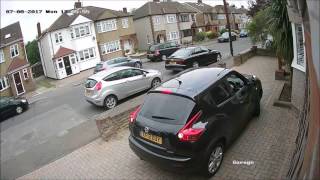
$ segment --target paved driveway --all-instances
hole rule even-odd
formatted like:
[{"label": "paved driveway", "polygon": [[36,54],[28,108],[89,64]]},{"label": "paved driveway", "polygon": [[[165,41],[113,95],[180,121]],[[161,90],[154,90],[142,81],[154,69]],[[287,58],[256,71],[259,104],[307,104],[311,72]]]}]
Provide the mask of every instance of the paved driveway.
[{"label": "paved driveway", "polygon": [[[254,57],[245,64],[234,68],[243,73],[254,74],[261,78],[264,92],[261,105],[261,113],[259,117],[252,119],[242,134],[229,149],[226,154],[221,169],[212,179],[283,179],[287,172],[297,133],[297,119],[292,111],[272,106],[273,100],[279,90],[281,82],[274,80],[274,71],[277,67],[275,58],[258,57]],[[62,179],[66,178],[73,179],[85,178],[86,179],[96,179],[100,178],[107,179],[201,179],[201,177],[194,175],[183,175],[165,171],[147,162],[140,160],[130,149],[128,145],[128,139],[129,133],[127,129],[124,129],[107,142],[98,139],[58,160],[20,178],[23,179]],[[235,164],[236,161],[253,161],[252,165],[243,165]]]}]

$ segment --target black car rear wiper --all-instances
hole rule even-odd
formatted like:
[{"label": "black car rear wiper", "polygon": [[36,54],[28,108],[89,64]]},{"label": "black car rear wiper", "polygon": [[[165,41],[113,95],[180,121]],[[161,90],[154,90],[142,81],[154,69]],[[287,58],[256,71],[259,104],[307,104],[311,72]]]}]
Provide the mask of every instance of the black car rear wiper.
[{"label": "black car rear wiper", "polygon": [[173,120],[174,120],[174,119],[166,117],[158,116],[152,116],[152,118],[160,119]]}]

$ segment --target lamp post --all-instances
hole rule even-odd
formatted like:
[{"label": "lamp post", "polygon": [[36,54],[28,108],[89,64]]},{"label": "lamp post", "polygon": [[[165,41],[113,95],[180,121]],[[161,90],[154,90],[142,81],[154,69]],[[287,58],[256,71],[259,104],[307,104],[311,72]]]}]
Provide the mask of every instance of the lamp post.
[{"label": "lamp post", "polygon": [[232,43],[231,28],[229,18],[228,10],[226,0],[223,0],[224,5],[224,9],[226,16],[228,29],[229,35],[230,50],[231,55],[233,56],[233,47]]}]

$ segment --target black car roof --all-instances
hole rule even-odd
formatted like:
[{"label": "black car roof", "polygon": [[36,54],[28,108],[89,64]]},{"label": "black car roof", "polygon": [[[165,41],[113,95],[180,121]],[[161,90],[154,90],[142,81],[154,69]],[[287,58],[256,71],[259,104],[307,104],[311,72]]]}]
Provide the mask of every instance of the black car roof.
[{"label": "black car roof", "polygon": [[173,93],[182,95],[187,96],[194,99],[195,97],[224,76],[228,73],[232,71],[232,70],[224,68],[198,68],[194,69],[190,69],[178,74],[171,79],[163,83],[162,85],[155,89],[149,92],[152,92],[163,91],[167,92],[169,91]]}]

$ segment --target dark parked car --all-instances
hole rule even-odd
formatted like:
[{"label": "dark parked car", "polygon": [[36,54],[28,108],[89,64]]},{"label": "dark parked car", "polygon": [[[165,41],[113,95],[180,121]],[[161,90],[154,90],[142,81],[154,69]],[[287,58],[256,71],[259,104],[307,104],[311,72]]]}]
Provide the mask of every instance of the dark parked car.
[{"label": "dark parked car", "polygon": [[178,50],[170,56],[169,56],[165,62],[165,68],[168,70],[181,71],[191,67],[196,67],[208,65],[212,63],[214,63],[220,60],[221,58],[221,54],[219,51],[213,50],[207,48],[202,46],[197,46],[199,47],[190,47],[182,48]]},{"label": "dark parked car", "polygon": [[248,32],[244,29],[243,28],[240,32],[239,36],[240,38],[244,37],[248,37]]},{"label": "dark parked car", "polygon": [[172,79],[164,83],[160,86],[148,92],[144,102],[137,110],[130,114],[129,127],[130,131],[129,142],[130,147],[138,157],[156,164],[166,169],[173,169],[177,171],[199,171],[208,176],[213,176],[218,170],[222,162],[224,155],[226,149],[245,127],[251,117],[260,115],[260,101],[262,94],[262,89],[260,80],[254,76],[250,75],[243,75],[233,70],[218,68],[198,68],[196,69],[191,69],[177,75]]},{"label": "dark parked car", "polygon": [[23,98],[5,97],[0,97],[0,119],[1,121],[4,120],[4,119],[16,114],[20,114],[24,111],[28,109],[28,102],[27,100]]},{"label": "dark parked car", "polygon": [[140,59],[132,59],[129,57],[119,57],[112,59],[100,62],[101,63],[96,64],[96,66],[94,70],[94,73],[100,72],[101,71],[110,69],[114,67],[125,66],[129,66],[138,68],[142,68],[142,63]]},{"label": "dark parked car", "polygon": [[[218,40],[219,44],[221,42],[229,42],[229,32],[225,32],[220,36],[219,35]],[[237,34],[233,32],[231,32],[231,39],[232,41],[236,41],[237,38]]]},{"label": "dark parked car", "polygon": [[163,43],[152,45],[150,46],[148,51],[147,54],[147,58],[151,60],[152,61],[159,61],[164,60],[177,50],[181,47],[180,46],[174,42],[166,42],[168,43]]}]

